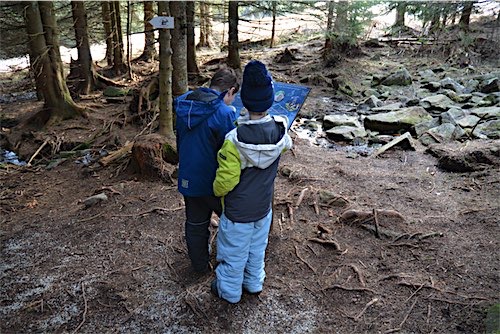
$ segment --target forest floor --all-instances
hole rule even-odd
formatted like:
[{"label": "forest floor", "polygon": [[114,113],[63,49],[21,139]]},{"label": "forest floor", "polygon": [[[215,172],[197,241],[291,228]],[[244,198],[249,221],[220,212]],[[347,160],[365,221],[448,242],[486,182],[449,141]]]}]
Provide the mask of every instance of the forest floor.
[{"label": "forest floor", "polygon": [[[22,132],[22,139],[31,145],[31,156],[47,137],[50,141],[28,167],[7,166],[0,170],[1,198],[0,332],[5,333],[37,332],[274,333],[484,333],[488,309],[499,302],[499,254],[500,172],[498,165],[467,173],[451,173],[438,168],[438,160],[419,145],[412,151],[393,149],[375,158],[368,155],[353,155],[340,145],[327,148],[299,135],[299,128],[293,130],[294,148],[283,156],[275,190],[274,220],[267,250],[265,288],[259,296],[244,295],[240,303],[231,306],[210,293],[213,272],[202,277],[191,274],[183,234],[184,214],[182,197],[172,183],[144,179],[125,168],[127,159],[105,167],[85,166],[83,157],[70,157],[47,169],[52,152],[70,151],[78,143],[93,137],[92,153],[118,148],[143,130],[150,131],[152,127],[122,123],[130,98],[124,98],[122,103],[107,103],[100,93],[79,102],[95,110],[88,119],[63,122],[48,129]],[[365,55],[344,60],[336,68],[325,68],[321,61],[321,39],[288,46],[300,59],[288,64],[275,64],[274,59],[285,47],[255,49],[242,52],[242,64],[254,57],[267,63],[276,81],[300,83],[300,78],[323,76],[350,78],[353,87],[358,87],[366,75],[402,65],[412,72],[444,63],[438,54],[416,54],[415,50],[389,46],[365,50]],[[319,117],[330,110],[336,90],[326,85],[310,83],[312,90],[301,112],[302,117]],[[6,127],[41,107],[41,103],[30,100],[2,104],[3,133],[21,131],[16,127]],[[457,155],[499,147],[499,141],[472,140],[439,146]],[[148,64],[137,64],[139,81],[147,79],[152,70]],[[108,199],[93,205],[85,205],[85,198],[104,192]],[[21,91],[19,80],[2,88]],[[214,68],[201,67],[207,73]]]}]

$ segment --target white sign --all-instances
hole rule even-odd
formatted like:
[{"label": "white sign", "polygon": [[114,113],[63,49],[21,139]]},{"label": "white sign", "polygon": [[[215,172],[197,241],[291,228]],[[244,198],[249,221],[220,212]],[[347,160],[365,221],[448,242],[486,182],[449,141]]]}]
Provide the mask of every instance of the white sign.
[{"label": "white sign", "polygon": [[174,29],[174,17],[161,16],[158,16],[153,18],[148,22],[155,28],[160,29]]}]

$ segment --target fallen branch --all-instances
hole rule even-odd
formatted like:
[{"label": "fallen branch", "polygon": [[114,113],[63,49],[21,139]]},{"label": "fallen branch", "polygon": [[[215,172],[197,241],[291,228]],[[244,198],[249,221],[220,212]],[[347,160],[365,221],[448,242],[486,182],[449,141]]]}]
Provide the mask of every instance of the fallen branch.
[{"label": "fallen branch", "polygon": [[48,137],[42,144],[35,152],[31,157],[26,165],[31,166],[31,163],[33,160],[47,144],[49,140]]},{"label": "fallen branch", "polygon": [[305,188],[301,191],[299,196],[295,205],[296,208],[298,208],[303,200],[303,199],[305,195],[305,194],[309,188],[305,187],[307,188]]},{"label": "fallen branch", "polygon": [[113,162],[120,159],[125,156],[131,153],[132,147],[133,147],[133,143],[128,143],[123,146],[123,147],[119,149],[100,159],[99,162],[103,167],[107,166]]}]

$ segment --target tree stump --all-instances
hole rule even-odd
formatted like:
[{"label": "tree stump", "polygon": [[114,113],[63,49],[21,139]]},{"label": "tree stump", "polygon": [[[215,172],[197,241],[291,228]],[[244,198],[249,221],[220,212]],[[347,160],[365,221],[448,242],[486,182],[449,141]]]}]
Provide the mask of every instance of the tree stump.
[{"label": "tree stump", "polygon": [[137,138],[132,148],[131,167],[133,171],[148,179],[159,179],[173,184],[174,182],[172,174],[175,172],[178,161],[178,157],[174,138],[169,139],[158,134],[148,134]]}]

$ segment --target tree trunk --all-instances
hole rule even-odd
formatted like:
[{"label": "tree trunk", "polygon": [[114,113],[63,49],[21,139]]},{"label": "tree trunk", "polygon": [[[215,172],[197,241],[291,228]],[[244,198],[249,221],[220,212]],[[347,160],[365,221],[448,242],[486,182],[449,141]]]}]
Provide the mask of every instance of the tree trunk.
[{"label": "tree trunk", "polygon": [[187,49],[187,69],[188,75],[199,74],[199,69],[197,63],[196,57],[195,36],[195,26],[194,22],[195,6],[195,1],[186,1],[186,11],[187,33],[186,37]]},{"label": "tree trunk", "polygon": [[172,64],[173,71],[172,76],[172,95],[175,97],[187,92],[188,83],[187,76],[187,55],[186,32],[186,1],[169,1],[170,10],[170,14],[174,19],[175,28],[171,30]]},{"label": "tree trunk", "polygon": [[472,2],[468,2],[464,3],[464,7],[459,21],[459,25],[462,30],[467,31],[469,30],[470,20],[470,15],[471,17],[473,7],[475,2],[471,1]]},{"label": "tree trunk", "polygon": [[96,88],[96,74],[91,55],[88,35],[87,30],[87,17],[84,2],[80,1],[71,1],[73,20],[78,56],[78,73],[79,83],[77,86],[78,93],[83,94],[88,94]]},{"label": "tree trunk", "polygon": [[[171,39],[170,30],[166,29],[161,29],[159,33],[159,40],[160,44],[159,51],[160,62],[159,69],[160,103],[160,112],[159,119],[160,135],[170,138],[176,138],[173,131],[172,90],[172,64],[171,60],[172,56],[172,50],[170,44]],[[158,1],[158,11],[161,16],[168,16],[169,13],[168,2],[164,1]]]},{"label": "tree trunk", "polygon": [[111,21],[109,1],[102,1],[101,3],[102,13],[102,17],[105,34],[106,48],[106,54],[105,58],[108,66],[112,66],[113,62],[113,33]]},{"label": "tree trunk", "polygon": [[401,28],[405,26],[405,16],[407,4],[405,1],[403,1],[397,3],[396,12],[396,20],[393,26],[394,27]]},{"label": "tree trunk", "polygon": [[126,57],[127,55],[127,78],[132,81],[132,65],[131,67],[132,48],[130,39],[131,31],[131,22],[132,18],[131,7],[132,5],[130,0],[127,0],[127,17],[126,30],[127,52]]},{"label": "tree trunk", "polygon": [[333,1],[329,1],[328,4],[327,25],[326,30],[325,47],[324,45],[325,52],[327,52],[332,49],[332,41],[333,23],[333,19],[335,8],[335,4]]},{"label": "tree trunk", "polygon": [[58,31],[54,15],[53,2],[35,1],[30,1],[26,7],[26,24],[31,52],[35,60],[33,66],[35,73],[36,83],[37,87],[41,87],[42,94],[44,99],[44,108],[31,120],[40,124],[50,124],[53,122],[73,118],[79,116],[85,116],[84,109],[76,105],[72,99],[68,89],[64,80],[62,62],[59,51]]},{"label": "tree trunk", "polygon": [[113,70],[116,75],[119,75],[125,73],[124,55],[123,44],[123,39],[121,35],[121,19],[119,9],[119,1],[110,1],[110,13],[112,30],[113,42]]},{"label": "tree trunk", "polygon": [[199,42],[198,47],[207,47],[212,48],[215,44],[213,40],[212,33],[212,29],[211,10],[210,3],[206,1],[199,1],[200,15],[199,14],[200,21],[200,38]]},{"label": "tree trunk", "polygon": [[229,29],[228,52],[228,60],[227,62],[230,67],[234,69],[241,69],[241,65],[239,53],[238,28],[239,15],[238,12],[238,1],[229,1],[229,15],[228,19],[229,23]]},{"label": "tree trunk", "polygon": [[154,16],[153,1],[144,1],[144,19],[145,41],[145,45],[144,50],[139,59],[146,62],[150,62],[154,60],[157,55],[155,44],[154,28],[149,22]]},{"label": "tree trunk", "polygon": [[274,1],[272,1],[272,31],[271,35],[270,48],[273,48],[274,46],[276,23],[276,2]]},{"label": "tree trunk", "polygon": [[349,26],[348,17],[348,11],[349,5],[348,1],[344,0],[342,0],[336,3],[336,16],[333,27],[333,31],[337,34],[342,38],[348,35],[347,30]]}]

